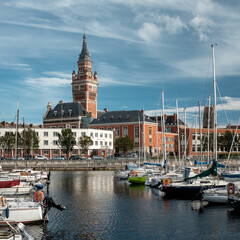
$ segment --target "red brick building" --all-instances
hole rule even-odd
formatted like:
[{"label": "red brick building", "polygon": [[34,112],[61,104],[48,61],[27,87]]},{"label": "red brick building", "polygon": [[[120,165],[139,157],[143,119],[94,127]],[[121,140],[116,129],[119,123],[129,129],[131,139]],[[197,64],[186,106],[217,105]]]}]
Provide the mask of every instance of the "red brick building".
[{"label": "red brick building", "polygon": [[[144,114],[144,111],[135,110],[131,111],[112,111],[108,112],[105,108],[105,112],[101,114],[98,118],[92,121],[89,127],[95,129],[110,130],[114,130],[114,141],[120,137],[127,136],[134,141],[134,148],[132,151],[139,153],[143,156],[144,148],[145,150],[146,156],[156,156],[156,155],[160,156],[162,153],[162,133],[158,131],[158,125],[154,121]],[[175,151],[175,142],[176,134],[166,133],[166,149],[169,153]],[[119,152],[119,148],[115,148],[115,153]]]}]

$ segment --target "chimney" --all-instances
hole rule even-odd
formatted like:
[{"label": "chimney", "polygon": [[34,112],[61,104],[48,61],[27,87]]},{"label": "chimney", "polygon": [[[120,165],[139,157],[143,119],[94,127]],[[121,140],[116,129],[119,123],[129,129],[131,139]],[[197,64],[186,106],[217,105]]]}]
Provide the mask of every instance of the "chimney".
[{"label": "chimney", "polygon": [[164,119],[166,120],[167,119],[167,115],[165,113],[164,115]]},{"label": "chimney", "polygon": [[104,111],[105,113],[109,111],[108,110],[107,108],[104,108]]},{"label": "chimney", "polygon": [[49,103],[48,101],[47,110],[51,110],[52,106],[50,101]]},{"label": "chimney", "polygon": [[174,118],[173,122],[176,122],[177,120],[177,114],[175,112],[173,116]]},{"label": "chimney", "polygon": [[61,100],[60,99],[59,104],[62,104],[63,102],[63,100]]}]

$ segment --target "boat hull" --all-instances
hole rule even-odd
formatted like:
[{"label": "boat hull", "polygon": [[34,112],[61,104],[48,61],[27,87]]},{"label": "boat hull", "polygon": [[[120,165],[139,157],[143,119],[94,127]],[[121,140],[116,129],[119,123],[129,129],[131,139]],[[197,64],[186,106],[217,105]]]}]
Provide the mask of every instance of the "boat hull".
[{"label": "boat hull", "polygon": [[228,198],[228,202],[231,207],[234,208],[235,211],[240,212],[240,200],[237,198],[233,196],[230,196],[229,194]]},{"label": "boat hull", "polygon": [[132,184],[145,185],[146,179],[146,177],[130,177],[129,180],[130,183]]},{"label": "boat hull", "polygon": [[[1,207],[0,208],[0,213],[2,216],[4,220],[11,224],[16,223],[20,223],[20,222],[24,224],[37,223],[43,222],[43,216],[42,209],[41,205],[36,203],[32,202],[32,204],[25,207],[23,206],[24,207],[19,206],[22,204],[16,205],[18,204],[11,204],[11,202],[7,204],[10,206],[8,207],[9,211],[9,215],[8,213],[7,215],[7,206]],[[6,222],[2,220],[0,220],[0,225],[6,225]]]}]

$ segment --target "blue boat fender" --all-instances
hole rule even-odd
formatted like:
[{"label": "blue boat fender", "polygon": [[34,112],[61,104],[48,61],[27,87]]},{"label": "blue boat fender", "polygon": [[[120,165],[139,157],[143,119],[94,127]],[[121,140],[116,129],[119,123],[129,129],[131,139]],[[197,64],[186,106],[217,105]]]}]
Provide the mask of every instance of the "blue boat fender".
[{"label": "blue boat fender", "polygon": [[9,218],[9,208],[8,205],[5,211],[6,211],[6,218]]}]

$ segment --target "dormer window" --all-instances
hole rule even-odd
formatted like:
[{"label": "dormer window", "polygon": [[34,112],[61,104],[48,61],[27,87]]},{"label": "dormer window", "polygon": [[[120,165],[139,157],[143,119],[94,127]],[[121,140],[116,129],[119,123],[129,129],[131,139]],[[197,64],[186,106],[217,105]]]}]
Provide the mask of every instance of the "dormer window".
[{"label": "dormer window", "polygon": [[64,114],[64,110],[61,110],[61,116],[65,115]]},{"label": "dormer window", "polygon": [[68,114],[68,116],[71,116],[72,114],[72,109],[69,109]]},{"label": "dormer window", "polygon": [[53,114],[56,118],[57,115],[57,111],[54,111]]}]

